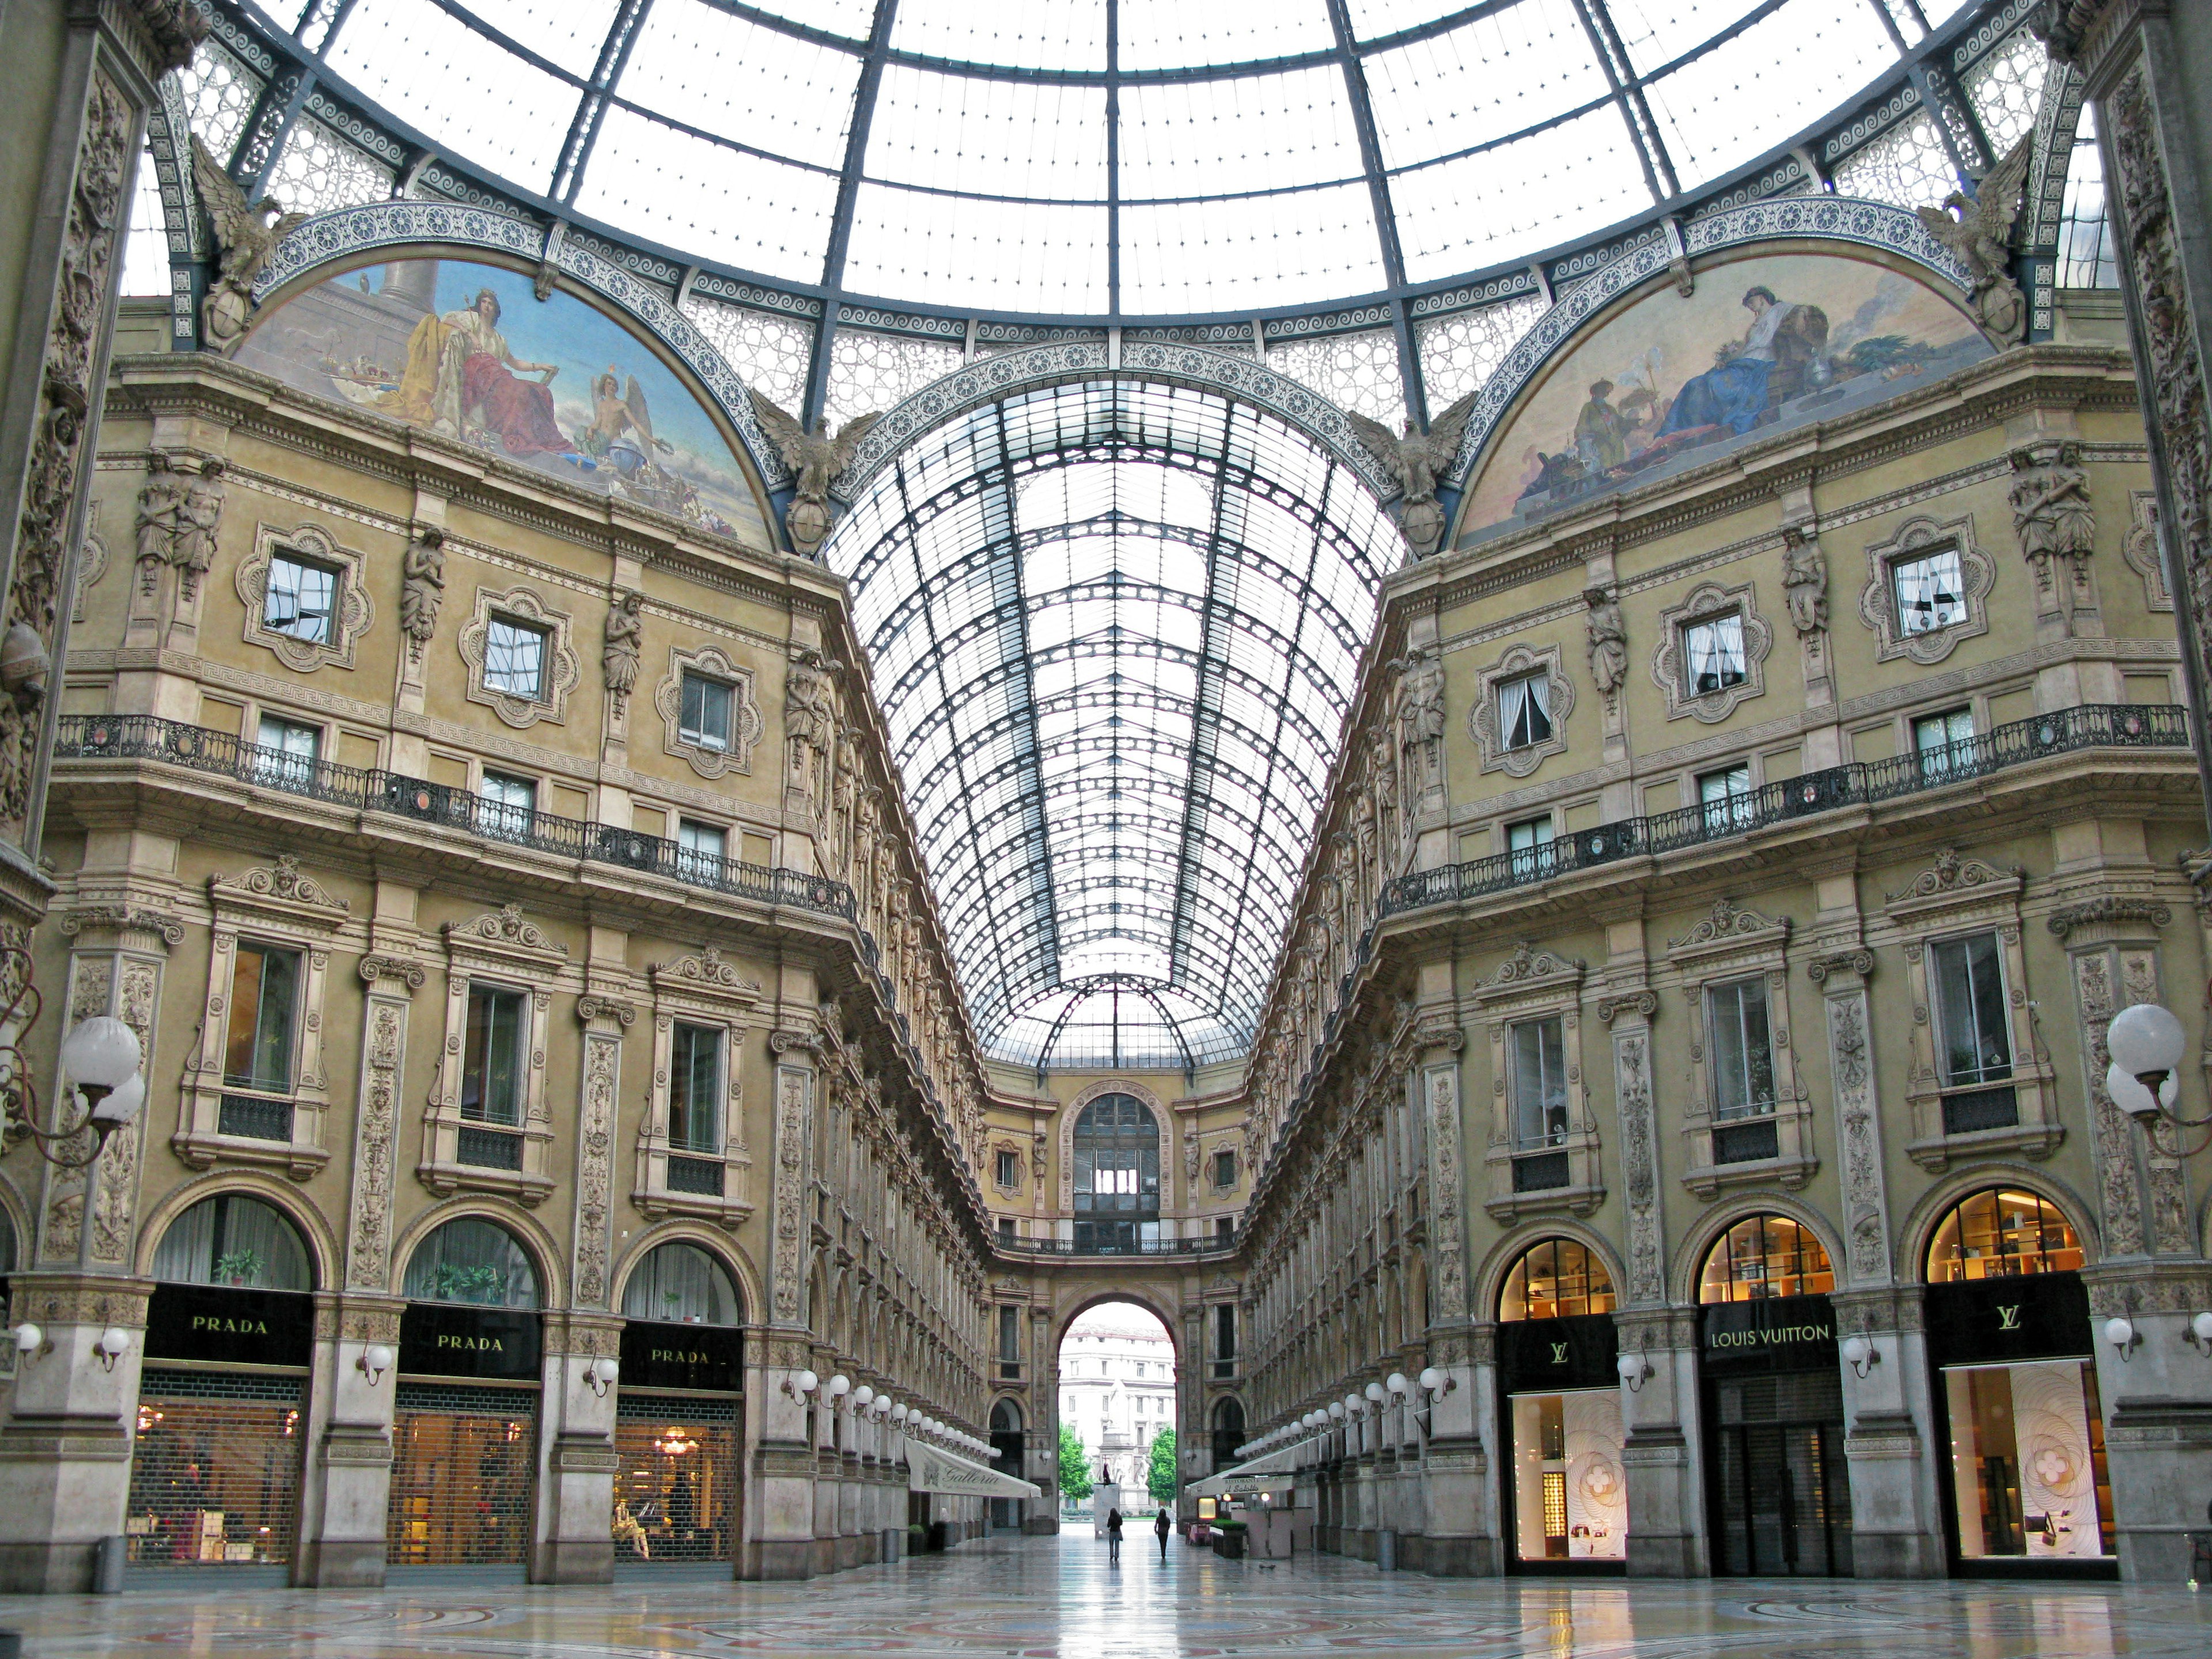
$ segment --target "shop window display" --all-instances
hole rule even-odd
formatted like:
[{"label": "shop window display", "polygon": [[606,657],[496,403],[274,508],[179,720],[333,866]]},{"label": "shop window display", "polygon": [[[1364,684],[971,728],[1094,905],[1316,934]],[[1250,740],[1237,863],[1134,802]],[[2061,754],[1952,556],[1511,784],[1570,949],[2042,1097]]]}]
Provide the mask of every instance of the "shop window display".
[{"label": "shop window display", "polygon": [[1498,1364],[1512,1453],[1506,1477],[1516,1564],[1524,1568],[1560,1564],[1618,1565],[1626,1560],[1628,1515],[1622,1450],[1625,1436],[1612,1316],[1616,1295],[1607,1267],[1594,1251],[1571,1238],[1547,1238],[1528,1249],[1509,1271],[1499,1294]]}]

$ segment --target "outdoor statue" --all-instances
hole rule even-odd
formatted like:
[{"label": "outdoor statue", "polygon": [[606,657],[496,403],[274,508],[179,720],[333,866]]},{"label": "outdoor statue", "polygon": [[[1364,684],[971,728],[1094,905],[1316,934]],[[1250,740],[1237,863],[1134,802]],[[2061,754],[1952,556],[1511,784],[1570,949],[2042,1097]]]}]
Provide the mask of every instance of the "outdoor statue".
[{"label": "outdoor statue", "polygon": [[1917,208],[1917,214],[1934,238],[1965,265],[1970,276],[1976,313],[1984,328],[2002,345],[2016,344],[2024,337],[2027,318],[2026,296],[2009,272],[2013,230],[2029,164],[2033,134],[2029,133],[1982,177],[1972,200],[1961,191],[1950,191],[1940,206]]},{"label": "outdoor statue", "polygon": [[403,558],[403,584],[399,612],[400,629],[417,652],[433,638],[446,583],[443,531],[432,526],[421,528],[409,544]]},{"label": "outdoor statue", "polygon": [[254,307],[252,284],[283,240],[311,216],[301,212],[285,212],[276,199],[267,195],[251,204],[196,133],[192,135],[193,177],[220,252],[217,271],[202,309],[202,329],[209,346],[224,352],[243,337]]},{"label": "outdoor statue", "polygon": [[756,413],[781,456],[795,474],[794,498],[786,514],[786,527],[794,550],[805,557],[813,557],[833,526],[835,516],[830,500],[830,489],[851,461],[860,445],[882,416],[879,412],[865,413],[848,421],[831,437],[826,416],[817,418],[813,433],[756,389],[749,392]]},{"label": "outdoor statue", "polygon": [[2014,477],[2008,495],[2021,550],[2032,567],[2039,592],[2051,594],[2070,621],[2082,562],[2094,551],[2094,519],[2086,470],[2081,465],[2079,444],[2069,441],[2044,440],[2015,448],[2009,457]]},{"label": "outdoor statue", "polygon": [[1403,435],[1394,434],[1385,424],[1358,413],[1346,411],[1354,433],[1403,489],[1398,514],[1401,531],[1417,559],[1435,554],[1447,526],[1436,494],[1437,476],[1450,468],[1478,394],[1471,392],[1455,401],[1422,433],[1410,416],[1405,421]]},{"label": "outdoor statue", "polygon": [[198,577],[206,573],[214,562],[217,533],[225,499],[222,481],[227,465],[221,458],[210,457],[202,460],[199,471],[187,485],[179,511],[172,555],[173,562],[184,571],[187,599]]},{"label": "outdoor statue", "polygon": [[608,691],[626,697],[634,689],[639,670],[642,623],[641,615],[641,592],[625,592],[610,609],[604,630],[603,672]]},{"label": "outdoor statue", "polygon": [[1601,693],[1611,698],[1626,678],[1628,665],[1626,631],[1615,594],[1604,587],[1592,586],[1583,594],[1589,611],[1586,618],[1588,653],[1593,679]]},{"label": "outdoor statue", "polygon": [[149,456],[147,479],[140,493],[137,517],[137,559],[144,570],[150,592],[152,568],[173,562],[184,495],[184,485],[167,452],[155,450]]},{"label": "outdoor statue", "polygon": [[1808,525],[1785,526],[1784,587],[1793,624],[1801,636],[1809,636],[1826,628],[1827,620],[1827,564],[1813,527]]}]

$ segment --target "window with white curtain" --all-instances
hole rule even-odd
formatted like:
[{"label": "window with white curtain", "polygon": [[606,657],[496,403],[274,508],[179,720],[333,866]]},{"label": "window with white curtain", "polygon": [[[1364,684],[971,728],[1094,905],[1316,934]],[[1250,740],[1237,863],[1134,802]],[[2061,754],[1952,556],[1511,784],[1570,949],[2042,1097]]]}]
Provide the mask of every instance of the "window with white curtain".
[{"label": "window with white curtain", "polygon": [[1732,612],[1688,625],[1684,629],[1684,654],[1688,677],[1688,691],[1692,696],[1701,696],[1742,684],[1748,676],[1741,614]]},{"label": "window with white curtain", "polygon": [[1911,635],[1936,631],[1968,619],[1960,560],[1956,548],[1946,548],[1911,558],[1893,561],[1891,569],[1899,634]]},{"label": "window with white curtain", "polygon": [[1547,741],[1553,734],[1547,675],[1541,671],[1501,682],[1496,687],[1498,708],[1498,726],[1504,748],[1510,750]]}]

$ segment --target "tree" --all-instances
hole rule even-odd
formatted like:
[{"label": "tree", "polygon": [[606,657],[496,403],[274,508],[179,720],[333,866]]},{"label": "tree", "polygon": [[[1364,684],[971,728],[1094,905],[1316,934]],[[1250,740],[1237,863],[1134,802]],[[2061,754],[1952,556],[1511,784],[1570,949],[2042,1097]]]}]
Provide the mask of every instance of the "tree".
[{"label": "tree", "polygon": [[1180,1484],[1177,1474],[1177,1444],[1176,1432],[1172,1427],[1162,1427],[1152,1441],[1147,1483],[1147,1492],[1158,1504],[1171,1504],[1176,1497]]},{"label": "tree", "polygon": [[1093,1481],[1088,1471],[1087,1455],[1084,1444],[1071,1425],[1061,1424],[1060,1431],[1060,1488],[1064,1496],[1071,1500],[1079,1502],[1090,1497],[1093,1491]]}]

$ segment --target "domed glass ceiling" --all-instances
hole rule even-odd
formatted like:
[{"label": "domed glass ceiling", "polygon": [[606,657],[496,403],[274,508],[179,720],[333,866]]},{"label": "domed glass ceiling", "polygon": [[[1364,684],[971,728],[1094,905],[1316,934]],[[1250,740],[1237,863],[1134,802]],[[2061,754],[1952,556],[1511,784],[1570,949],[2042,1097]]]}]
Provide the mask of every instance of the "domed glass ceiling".
[{"label": "domed glass ceiling", "polygon": [[1238,313],[1364,297],[1528,258],[1686,195],[1790,143],[1899,64],[1965,0],[1493,0],[1455,9],[1417,0],[793,0],[766,7],[725,0],[312,0],[258,6],[332,82],[522,192],[677,252],[780,282],[948,308],[1095,317]]}]

